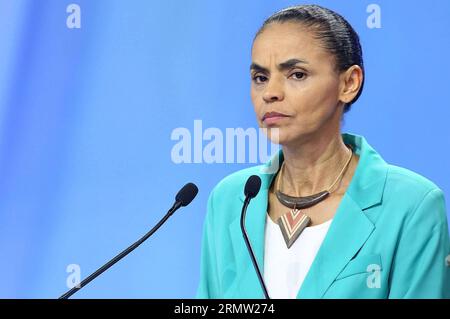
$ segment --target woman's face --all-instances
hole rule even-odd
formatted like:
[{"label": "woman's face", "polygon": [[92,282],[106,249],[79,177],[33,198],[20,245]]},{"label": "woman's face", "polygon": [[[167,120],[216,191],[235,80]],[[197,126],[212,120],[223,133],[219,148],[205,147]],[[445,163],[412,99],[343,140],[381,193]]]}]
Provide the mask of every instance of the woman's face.
[{"label": "woman's face", "polygon": [[[296,23],[287,22],[270,24],[255,40],[252,49],[251,80],[251,97],[260,127],[268,129],[268,137],[274,142],[284,145],[294,142],[304,140],[320,132],[334,132],[339,131],[339,125],[344,105],[340,100],[340,76],[335,70],[334,57],[321,46],[320,40],[316,40],[311,32]],[[266,116],[271,112],[280,113],[284,116],[275,116]],[[274,135],[276,131],[271,128],[278,128],[278,138]]]}]

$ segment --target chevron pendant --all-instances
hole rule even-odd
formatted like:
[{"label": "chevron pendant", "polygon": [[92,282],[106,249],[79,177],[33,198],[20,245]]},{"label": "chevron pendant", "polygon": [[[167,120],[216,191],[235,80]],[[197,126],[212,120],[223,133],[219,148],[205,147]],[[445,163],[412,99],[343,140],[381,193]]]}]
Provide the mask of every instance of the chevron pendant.
[{"label": "chevron pendant", "polygon": [[290,248],[299,236],[304,229],[304,228],[308,226],[311,220],[310,217],[303,213],[298,209],[292,209],[278,219],[278,224],[280,228],[282,233],[288,249]]}]

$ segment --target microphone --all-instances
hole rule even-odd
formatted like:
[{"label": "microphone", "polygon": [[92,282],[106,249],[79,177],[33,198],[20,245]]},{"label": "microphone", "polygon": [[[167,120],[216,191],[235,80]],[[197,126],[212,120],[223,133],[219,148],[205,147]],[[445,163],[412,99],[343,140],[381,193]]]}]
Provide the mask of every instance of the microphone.
[{"label": "microphone", "polygon": [[259,281],[264,293],[266,299],[270,299],[269,295],[260,270],[258,266],[257,261],[246,231],[245,226],[245,219],[247,208],[252,198],[256,197],[260,189],[261,185],[261,180],[259,176],[253,175],[248,178],[248,179],[245,185],[244,191],[245,197],[244,203],[242,208],[240,224],[244,239],[254,267],[258,276]]},{"label": "microphone", "polygon": [[153,227],[150,231],[137,241],[112,259],[81,282],[78,286],[74,287],[58,298],[61,299],[67,299],[112,266],[135,249],[151,236],[155,231],[159,229],[170,216],[177,210],[181,207],[187,206],[196,196],[198,192],[198,189],[196,185],[192,183],[187,183],[177,194],[175,198],[175,202],[164,217],[159,221],[157,225]]}]

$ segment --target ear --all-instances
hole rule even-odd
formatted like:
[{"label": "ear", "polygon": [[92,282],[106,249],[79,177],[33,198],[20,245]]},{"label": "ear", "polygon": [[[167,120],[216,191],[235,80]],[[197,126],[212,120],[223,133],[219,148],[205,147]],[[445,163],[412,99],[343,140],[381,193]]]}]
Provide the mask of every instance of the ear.
[{"label": "ear", "polygon": [[348,69],[340,75],[340,89],[339,100],[346,104],[351,102],[358,93],[362,85],[363,79],[363,72],[360,66],[354,65]]}]

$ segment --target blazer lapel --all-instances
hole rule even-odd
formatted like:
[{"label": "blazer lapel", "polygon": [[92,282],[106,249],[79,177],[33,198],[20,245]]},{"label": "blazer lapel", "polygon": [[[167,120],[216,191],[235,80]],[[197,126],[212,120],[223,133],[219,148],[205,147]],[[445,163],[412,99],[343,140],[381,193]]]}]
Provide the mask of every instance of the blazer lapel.
[{"label": "blazer lapel", "polygon": [[362,136],[343,134],[344,142],[353,145],[356,153],[360,156],[357,168],[350,184],[343,197],[324,240],[298,293],[296,298],[322,298],[335,279],[349,262],[363,246],[376,227],[366,214],[365,210],[381,202],[387,173],[387,164],[379,155],[365,140]]},{"label": "blazer lapel", "polygon": [[364,214],[361,209],[347,193],[343,198],[325,238],[298,293],[297,298],[321,298],[337,276],[346,265],[364,244],[375,228],[372,223]]}]

